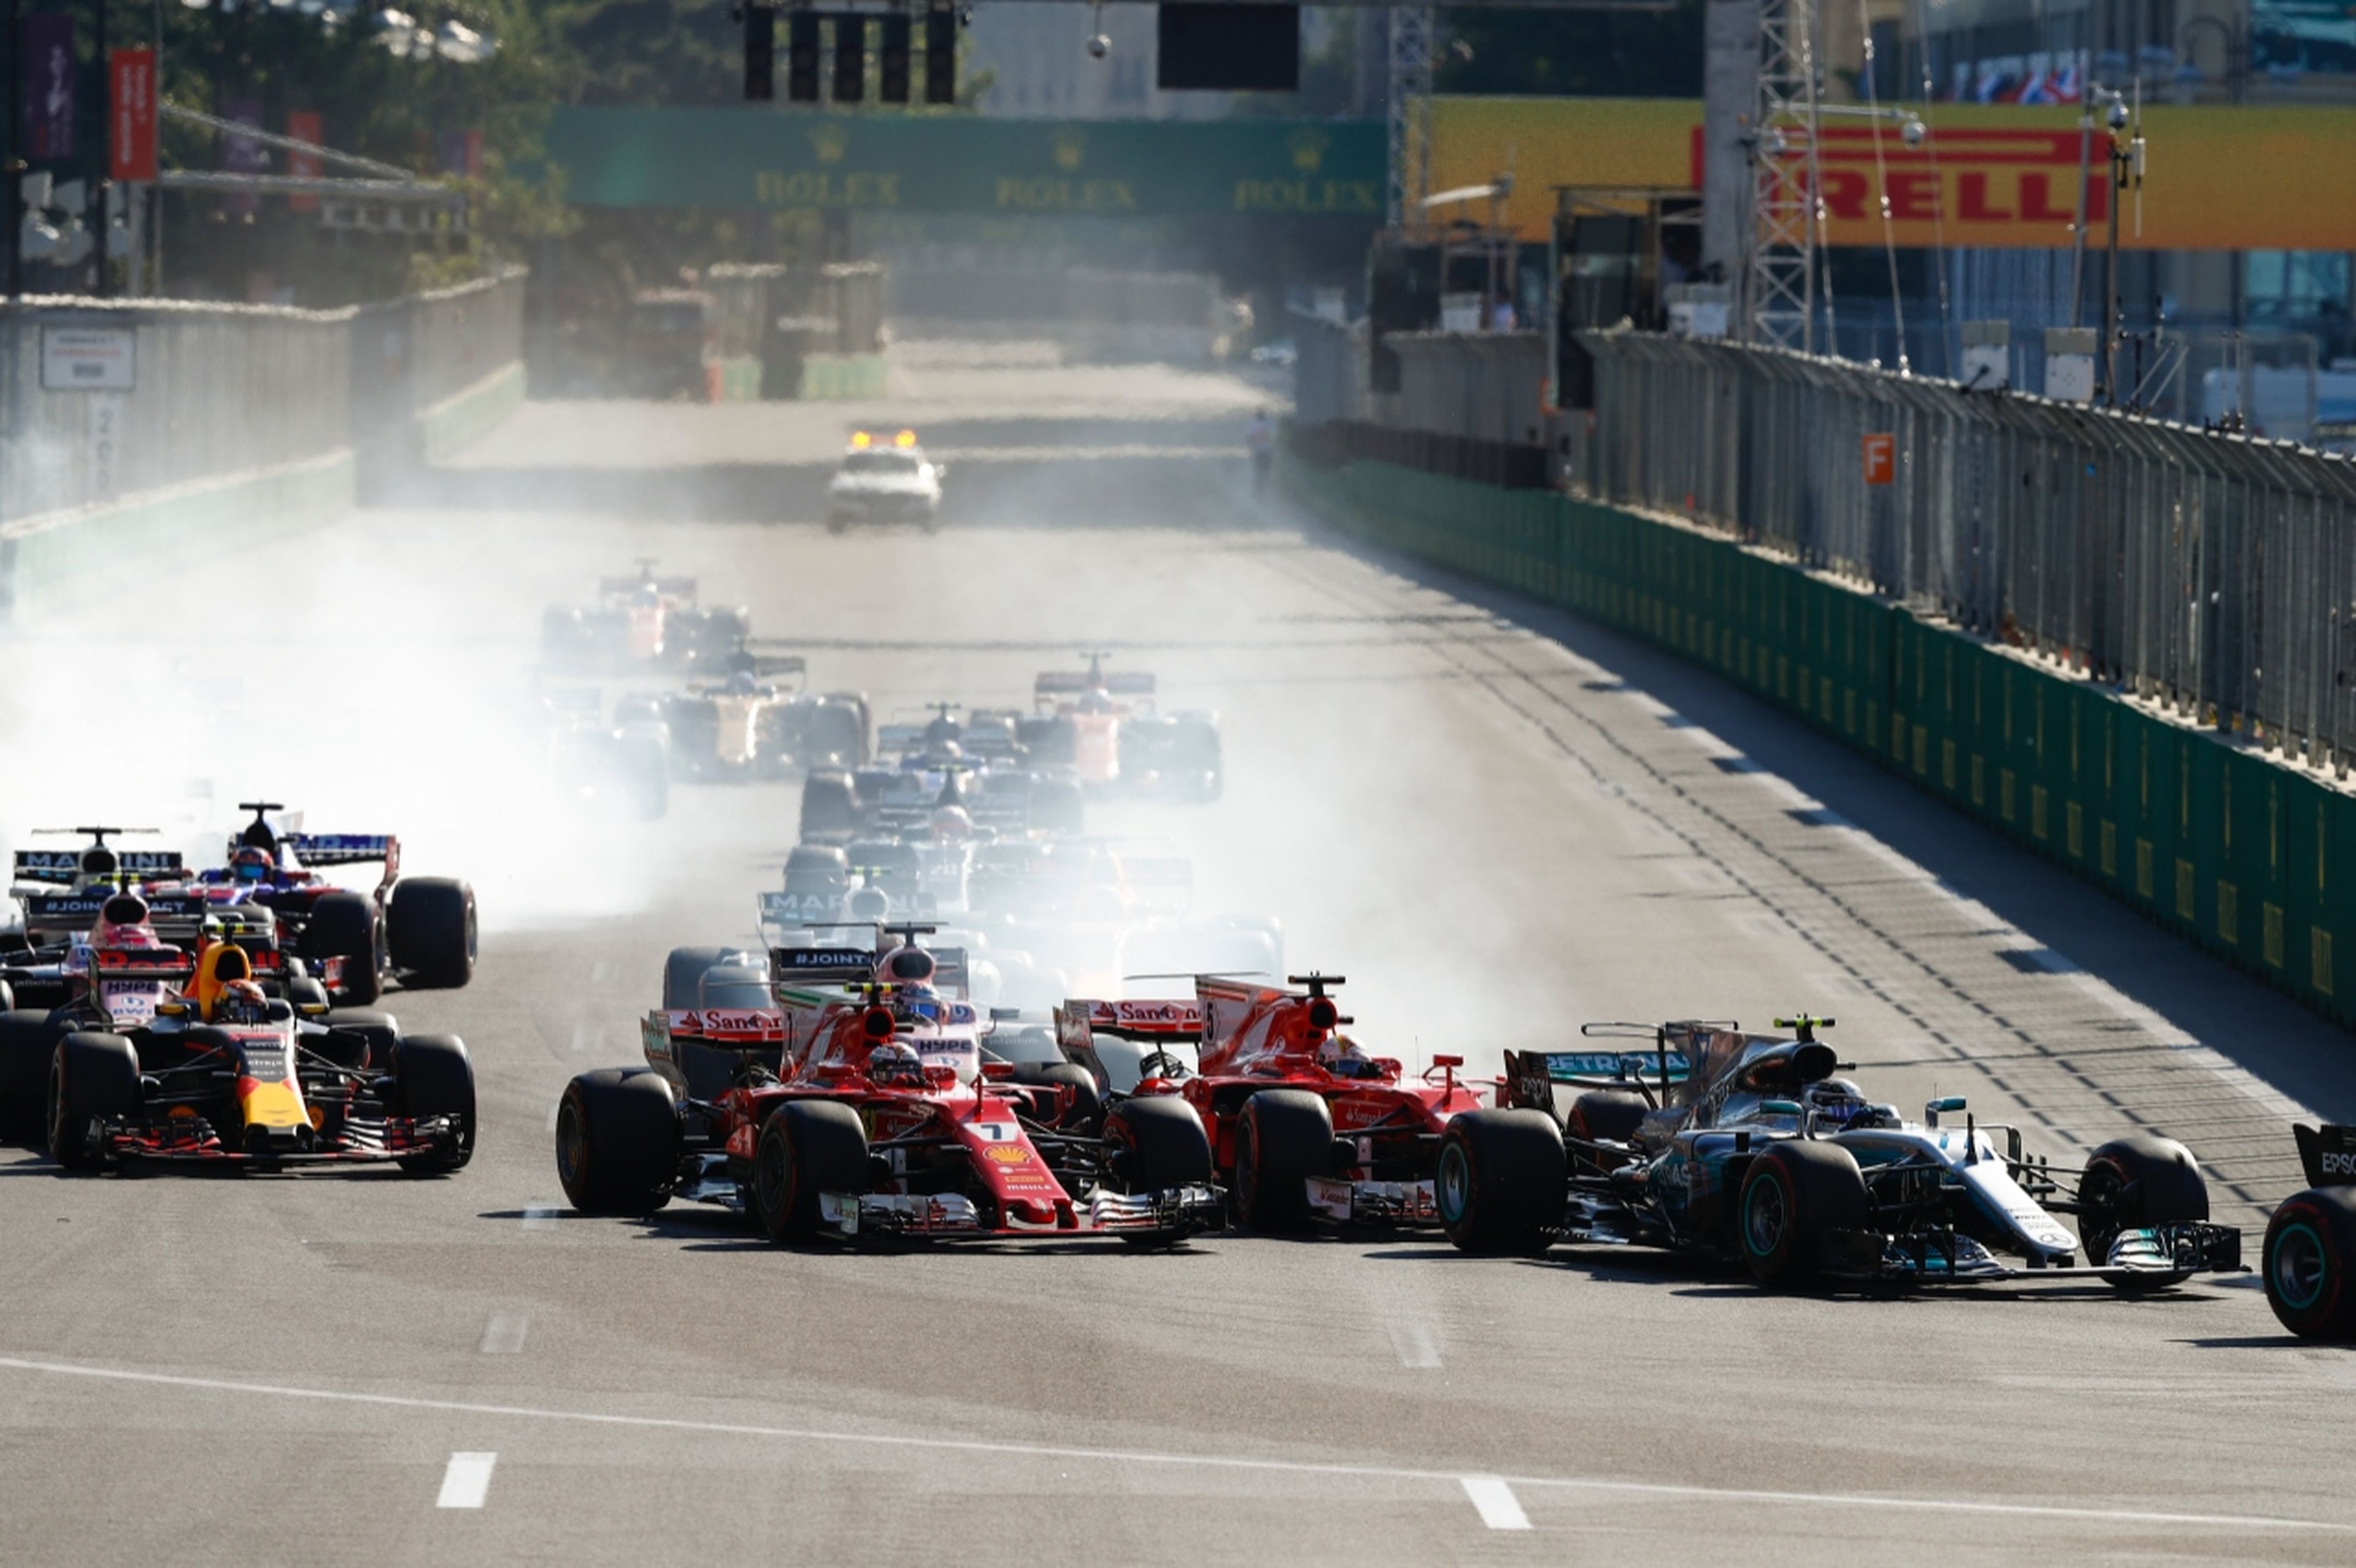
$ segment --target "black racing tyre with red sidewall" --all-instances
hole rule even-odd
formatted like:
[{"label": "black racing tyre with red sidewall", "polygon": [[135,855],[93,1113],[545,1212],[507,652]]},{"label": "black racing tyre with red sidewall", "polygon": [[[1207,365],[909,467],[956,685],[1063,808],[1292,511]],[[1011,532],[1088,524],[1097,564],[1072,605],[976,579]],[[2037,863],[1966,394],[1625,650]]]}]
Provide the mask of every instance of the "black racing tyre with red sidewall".
[{"label": "black racing tyre with red sidewall", "polygon": [[382,991],[382,976],[387,965],[381,912],[373,899],[355,891],[339,891],[323,895],[311,908],[300,936],[301,955],[308,963],[339,957],[342,961],[339,1001],[362,1008],[377,1000]]},{"label": "black racing tyre with red sidewall", "polygon": [[454,879],[421,877],[402,879],[394,885],[385,915],[387,945],[391,965],[410,985],[453,989],[466,986],[472,977],[477,953],[477,919],[475,895],[469,884]]},{"label": "black racing tyre with red sidewall", "polygon": [[108,1157],[97,1146],[99,1129],[109,1120],[133,1115],[141,1099],[139,1061],[131,1041],[121,1036],[97,1032],[73,1032],[59,1040],[51,1060],[46,1104],[49,1153],[68,1170],[87,1171],[103,1168]]},{"label": "black racing tyre with red sidewall", "polygon": [[2282,1202],[2270,1218],[2265,1238],[2262,1268],[2268,1303],[2286,1329],[2303,1338],[2346,1341],[2356,1337],[2356,1188],[2308,1189]]},{"label": "black racing tyre with red sidewall", "polygon": [[1460,1249],[1474,1253],[1530,1254],[1544,1252],[1561,1230],[1568,1199],[1568,1168],[1562,1133],[1549,1114],[1540,1110],[1492,1108],[1464,1112],[1448,1121],[1433,1173],[1435,1207],[1446,1235]]},{"label": "black racing tyre with red sidewall", "polygon": [[560,1181],[573,1208],[584,1213],[649,1215],[666,1205],[680,1168],[683,1134],[677,1103],[669,1083],[650,1069],[603,1069],[578,1075],[565,1087],[558,1110],[555,1146]]},{"label": "black racing tyre with red sidewall", "polygon": [[1244,1102],[1236,1127],[1233,1204],[1239,1223],[1249,1229],[1276,1232],[1298,1229],[1309,1220],[1308,1178],[1324,1173],[1330,1162],[1333,1136],[1330,1107],[1322,1096],[1301,1090],[1263,1090]]},{"label": "black racing tyre with red sidewall", "polygon": [[[1069,1062],[1031,1062],[1014,1064],[1012,1078],[1013,1083],[1055,1087],[1067,1087],[1072,1092],[1068,1107],[1059,1117],[1041,1116],[1062,1131],[1093,1136],[1104,1120],[1105,1111],[1099,1088],[1093,1075],[1081,1066]],[[1043,1111],[1053,1107],[1054,1102],[1044,1098]]]},{"label": "black racing tyre with red sidewall", "polygon": [[2154,1134],[2139,1132],[2104,1143],[2090,1155],[2080,1183],[2078,1229],[2086,1264],[2102,1267],[2120,1232],[2130,1229],[2208,1221],[2211,1206],[2198,1161],[2181,1143]]},{"label": "black racing tyre with red sidewall", "polygon": [[1779,1289],[1803,1286],[1819,1277],[1826,1246],[1834,1232],[1862,1231],[1870,1227],[1871,1201],[1855,1156],[1845,1147],[1828,1142],[1794,1139],[1774,1141],[1752,1159],[1742,1179],[1736,1208],[1735,1240],[1749,1270],[1760,1284]]},{"label": "black racing tyre with red sidewall", "polygon": [[470,1057],[462,1040],[452,1035],[427,1034],[403,1036],[397,1049],[394,1093],[402,1115],[413,1119],[445,1116],[451,1119],[451,1129],[434,1138],[431,1148],[399,1159],[403,1171],[421,1176],[451,1174],[464,1168],[472,1158],[476,1138],[476,1083]]},{"label": "black racing tyre with red sidewall", "polygon": [[859,1194],[868,1188],[868,1147],[864,1128],[852,1107],[831,1100],[789,1100],[769,1115],[756,1143],[747,1208],[764,1234],[777,1244],[808,1240],[818,1232],[821,1222],[819,1198],[824,1193]]},{"label": "black racing tyre with red sidewall", "polygon": [[0,1141],[36,1145],[46,1141],[46,1094],[50,1064],[61,1031],[50,1022],[48,1013],[36,1010],[14,1010],[0,1014]]}]

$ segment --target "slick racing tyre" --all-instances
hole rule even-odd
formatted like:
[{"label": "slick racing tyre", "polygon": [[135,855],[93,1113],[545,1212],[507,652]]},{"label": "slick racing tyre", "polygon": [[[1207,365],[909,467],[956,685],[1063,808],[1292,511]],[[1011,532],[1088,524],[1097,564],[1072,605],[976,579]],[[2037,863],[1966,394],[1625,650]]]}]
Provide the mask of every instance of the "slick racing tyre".
[{"label": "slick racing tyre", "polygon": [[391,1015],[378,1010],[359,1008],[337,1008],[320,1020],[335,1034],[348,1037],[365,1046],[364,1061],[357,1065],[375,1077],[394,1074],[400,1035],[397,1020]]},{"label": "slick racing tyre", "polygon": [[451,1174],[464,1168],[473,1157],[476,1134],[476,1083],[469,1055],[461,1040],[450,1035],[413,1035],[402,1038],[396,1055],[395,1093],[401,1114],[412,1118],[447,1116],[453,1118],[454,1130],[436,1138],[431,1149],[402,1157],[398,1162],[404,1171],[417,1176]]},{"label": "slick racing tyre", "polygon": [[856,833],[861,824],[862,813],[853,779],[849,773],[830,769],[809,773],[803,782],[799,812],[799,837],[805,843],[823,843]]},{"label": "slick racing tyre", "polygon": [[1239,1222],[1253,1230],[1285,1231],[1301,1226],[1309,1218],[1307,1179],[1327,1169],[1333,1139],[1330,1108],[1322,1096],[1300,1090],[1263,1090],[1248,1099],[1238,1118],[1235,1136],[1234,1204]]},{"label": "slick racing tyre", "polygon": [[2283,1327],[2302,1338],[2341,1340],[2356,1339],[2356,1286],[2350,1278],[2356,1266],[2356,1188],[2329,1188],[2307,1189],[2284,1201],[2273,1213],[2265,1232],[2262,1268],[2268,1302]]},{"label": "slick racing tyre", "polygon": [[1870,1203],[1863,1178],[1853,1153],[1835,1144],[1797,1139],[1773,1142],[1752,1161],[1742,1180],[1737,1203],[1736,1239],[1747,1265],[1758,1283],[1776,1289],[1804,1285],[1819,1275],[1825,1245],[1836,1232],[1867,1230],[1870,1223]]},{"label": "slick racing tyre", "polygon": [[330,958],[342,958],[340,1000],[364,1008],[381,996],[383,972],[388,965],[380,909],[373,900],[358,892],[340,891],[325,895],[314,905],[300,938],[302,956],[312,964]]},{"label": "slick racing tyre", "polygon": [[1587,1142],[1630,1143],[1649,1106],[1642,1095],[1624,1090],[1598,1090],[1580,1093],[1574,1102],[1568,1115],[1566,1130],[1569,1137]]},{"label": "slick racing tyre", "polygon": [[[1120,1100],[1105,1115],[1103,1135],[1108,1177],[1116,1190],[1131,1194],[1163,1192],[1185,1187],[1207,1187],[1214,1181],[1214,1160],[1207,1134],[1194,1107],[1173,1094]],[[1140,1249],[1164,1248],[1183,1239],[1183,1234],[1162,1231],[1121,1232],[1122,1241]]]},{"label": "slick racing tyre", "polygon": [[[2207,1221],[2211,1212],[2205,1183],[2196,1159],[2181,1143],[2147,1133],[2136,1133],[2101,1145],[2089,1158],[2080,1185],[2079,1232],[2087,1264],[2100,1268],[2107,1262],[2112,1246],[2122,1232],[2136,1228]],[[2122,1289],[2147,1282],[2122,1281]]]},{"label": "slick racing tyre", "polygon": [[555,1138],[559,1179],[573,1208],[585,1214],[649,1215],[665,1205],[680,1168],[681,1141],[680,1119],[669,1083],[648,1069],[603,1069],[578,1075],[569,1083],[560,1102]]},{"label": "slick racing tyre", "polygon": [[819,1198],[825,1192],[858,1194],[868,1186],[868,1147],[864,1129],[851,1107],[827,1100],[787,1101],[769,1116],[757,1141],[747,1205],[761,1231],[774,1243],[802,1241],[817,1233],[821,1222]]},{"label": "slick racing tyre", "polygon": [[140,1101],[139,1061],[131,1041],[120,1036],[95,1032],[75,1032],[59,1041],[51,1061],[47,1098],[48,1147],[51,1157],[69,1171],[101,1169],[107,1159],[96,1144],[102,1125],[110,1119],[128,1116],[136,1110]]},{"label": "slick racing tyre", "polygon": [[36,1145],[46,1140],[46,1083],[59,1034],[44,1011],[18,1010],[0,1014],[0,1141]]},{"label": "slick racing tyre", "polygon": [[1435,1207],[1448,1238],[1462,1250],[1482,1253],[1535,1253],[1544,1252],[1562,1226],[1568,1197],[1568,1169],[1562,1134],[1547,1112],[1525,1109],[1483,1109],[1462,1113],[1448,1121],[1433,1176]]},{"label": "slick racing tyre", "polygon": [[727,949],[716,947],[682,947],[670,950],[665,963],[662,995],[664,1009],[675,1011],[701,1008],[701,980],[707,971],[724,963],[730,955]]},{"label": "slick racing tyre", "polygon": [[1104,1109],[1101,1095],[1094,1076],[1078,1064],[1067,1062],[1038,1063],[1016,1063],[1012,1079],[1012,1083],[1069,1088],[1072,1093],[1068,1110],[1052,1125],[1066,1132],[1093,1135],[1104,1119]]},{"label": "slick racing tyre", "polygon": [[463,987],[471,979],[477,951],[477,923],[475,895],[467,882],[444,878],[406,878],[394,884],[385,918],[387,944],[391,966],[412,985],[440,988]]}]

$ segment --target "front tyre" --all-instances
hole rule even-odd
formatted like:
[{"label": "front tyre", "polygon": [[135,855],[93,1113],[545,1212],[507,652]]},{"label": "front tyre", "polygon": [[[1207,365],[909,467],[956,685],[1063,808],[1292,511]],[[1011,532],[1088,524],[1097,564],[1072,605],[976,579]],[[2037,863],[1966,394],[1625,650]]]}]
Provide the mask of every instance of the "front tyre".
[{"label": "front tyre", "polygon": [[1445,1232],[1455,1246],[1470,1252],[1532,1254],[1545,1251],[1561,1227],[1568,1199],[1568,1167],[1561,1132],[1547,1112],[1523,1109],[1484,1109],[1462,1113],[1448,1122],[1433,1175],[1435,1207]]},{"label": "front tyre", "polygon": [[649,1069],[602,1069],[578,1075],[567,1086],[559,1104],[555,1147],[560,1181],[573,1208],[584,1213],[642,1216],[664,1208],[680,1163],[681,1130],[678,1108],[669,1083]]},{"label": "front tyre", "polygon": [[400,1157],[398,1164],[409,1174],[421,1176],[451,1174],[464,1168],[470,1161],[475,1147],[477,1103],[475,1077],[466,1048],[457,1037],[447,1035],[410,1035],[402,1039],[396,1053],[396,1093],[403,1115],[415,1120],[446,1116],[448,1124],[426,1149]]},{"label": "front tyre", "polygon": [[107,1124],[135,1113],[140,1102],[139,1061],[131,1041],[119,1036],[95,1032],[74,1032],[60,1040],[51,1060],[47,1097],[48,1151],[63,1168],[79,1172],[102,1169],[108,1160],[103,1139]]},{"label": "front tyre", "polygon": [[796,1100],[784,1103],[766,1119],[756,1147],[747,1206],[764,1234],[776,1243],[804,1241],[817,1233],[822,1222],[819,1201],[822,1193],[858,1194],[867,1187],[868,1150],[864,1128],[851,1107],[830,1101]]},{"label": "front tyre", "polygon": [[[2087,1264],[2098,1267],[2104,1265],[2119,1235],[2126,1230],[2208,1221],[2211,1211],[2205,1183],[2196,1158],[2180,1142],[2147,1133],[2136,1133],[2101,1145],[2089,1158],[2080,1184],[2079,1232]],[[2123,1289],[2147,1287],[2158,1281],[2130,1279],[2118,1283]]]},{"label": "front tyre", "polygon": [[2356,1189],[2330,1188],[2301,1191],[2276,1207],[2265,1232],[2262,1268],[2268,1303],[2286,1329],[2303,1338],[2340,1340],[2356,1339],[2356,1286],[2351,1286],[2351,1275],[2356,1268]]},{"label": "front tyre", "polygon": [[1248,1229],[1278,1232],[1298,1229],[1309,1219],[1308,1178],[1326,1169],[1333,1142],[1330,1107],[1321,1096],[1300,1090],[1265,1090],[1253,1094],[1241,1110],[1236,1132],[1234,1200],[1237,1217]]},{"label": "front tyre", "polygon": [[1814,1281],[1821,1272],[1826,1247],[1836,1232],[1863,1231],[1870,1225],[1870,1200],[1854,1154],[1835,1144],[1804,1140],[1773,1142],[1752,1161],[1743,1179],[1737,1205],[1736,1238],[1747,1267],[1758,1282],[1772,1288],[1794,1288]]}]

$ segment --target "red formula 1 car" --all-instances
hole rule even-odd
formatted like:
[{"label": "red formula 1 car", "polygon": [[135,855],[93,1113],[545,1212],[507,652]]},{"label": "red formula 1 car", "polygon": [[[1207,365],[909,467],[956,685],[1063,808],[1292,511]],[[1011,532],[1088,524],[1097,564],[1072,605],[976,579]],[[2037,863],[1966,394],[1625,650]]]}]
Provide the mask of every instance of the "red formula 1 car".
[{"label": "red formula 1 car", "polygon": [[1094,1123],[1095,1098],[1070,1083],[1014,1082],[1011,1064],[982,1060],[988,1019],[935,984],[959,958],[915,945],[926,928],[903,926],[879,937],[877,948],[781,948],[769,955],[772,1006],[656,1009],[641,1026],[649,1069],[593,1071],[572,1081],[559,1106],[556,1142],[560,1179],[573,1207],[586,1212],[648,1213],[677,1196],[744,1210],[777,1243],[825,1236],[927,1239],[1006,1239],[1114,1234],[1141,1244],[1169,1244],[1221,1223],[1224,1197],[1213,1184],[1210,1147],[1197,1113],[1169,1085],[1123,1100]]},{"label": "red formula 1 car", "polygon": [[1313,1219],[1362,1223],[1439,1223],[1432,1184],[1442,1135],[1451,1117],[1480,1106],[1492,1086],[1461,1080],[1462,1058],[1440,1055],[1419,1081],[1408,1079],[1397,1060],[1366,1057],[1339,1029],[1348,1023],[1329,994],[1344,978],[1313,974],[1290,978],[1287,988],[1204,976],[1193,1002],[1068,1002],[1059,1014],[1059,1037],[1068,1054],[1093,1066],[1102,1061],[1105,1039],[1162,1043],[1200,1041],[1198,1070],[1190,1073],[1166,1048],[1151,1053],[1139,1066],[1152,1084],[1173,1079],[1210,1130],[1216,1168],[1232,1190],[1237,1218],[1252,1229],[1293,1229]]}]

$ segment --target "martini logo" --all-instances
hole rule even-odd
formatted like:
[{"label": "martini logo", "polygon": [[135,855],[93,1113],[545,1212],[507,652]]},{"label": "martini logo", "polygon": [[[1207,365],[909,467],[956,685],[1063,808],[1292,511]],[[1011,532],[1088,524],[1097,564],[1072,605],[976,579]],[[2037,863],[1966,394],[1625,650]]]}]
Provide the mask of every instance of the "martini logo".
[{"label": "martini logo", "polygon": [[1061,127],[1051,135],[1052,155],[1056,166],[1067,172],[1077,170],[1084,158],[1087,144],[1086,133],[1075,127]]},{"label": "martini logo", "polygon": [[810,128],[808,134],[816,157],[820,164],[831,165],[840,163],[847,152],[850,137],[847,128],[831,122],[820,122]]}]

